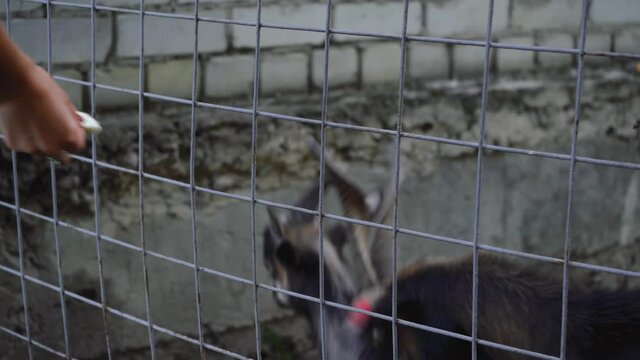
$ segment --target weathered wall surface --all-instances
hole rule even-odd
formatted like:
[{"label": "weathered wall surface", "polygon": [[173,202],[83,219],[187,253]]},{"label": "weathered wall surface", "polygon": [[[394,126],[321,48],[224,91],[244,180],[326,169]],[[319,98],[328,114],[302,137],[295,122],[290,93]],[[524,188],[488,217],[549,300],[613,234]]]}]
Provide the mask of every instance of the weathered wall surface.
[{"label": "weathered wall surface", "polygon": [[[557,257],[562,256],[569,165],[567,161],[493,152],[486,153],[481,210],[480,241],[485,244]],[[466,240],[472,239],[476,152],[469,148],[402,139],[403,165],[411,169],[399,195],[400,227]],[[193,271],[189,267],[159,258],[157,254],[192,262],[192,235],[188,190],[146,178],[144,211],[147,248],[155,253],[147,257],[153,323],[197,338]],[[580,164],[577,171],[573,259],[627,269],[640,269],[633,254],[640,250],[640,174],[636,171]],[[487,118],[487,143],[567,154],[573,116],[574,78],[562,74],[533,81],[502,80],[492,83]],[[102,248],[107,304],[145,320],[141,251],[121,245],[140,246],[137,176],[100,168],[99,177]],[[617,70],[587,72],[578,153],[582,156],[639,163],[640,145],[634,125],[640,107],[637,74]],[[250,183],[250,116],[202,109],[197,116],[197,185],[247,196]],[[266,118],[258,119],[257,197],[289,204],[317,174],[317,161],[306,149],[305,140],[315,131],[313,126]],[[251,279],[250,203],[197,192],[196,200],[199,258],[201,266]],[[408,97],[403,129],[407,131],[464,140],[477,139],[481,89],[477,81],[418,84]],[[253,346],[253,308],[252,287],[201,272],[203,317],[207,340],[250,356]],[[188,184],[189,108],[159,107],[147,111],[144,144],[146,172]],[[356,182],[369,189],[387,181],[391,137],[331,128],[327,130],[327,146]],[[66,288],[88,298],[99,301],[99,292],[95,238],[61,225],[62,261]],[[330,118],[384,129],[395,126],[394,91],[380,90],[363,95],[336,91],[330,100]],[[58,200],[61,221],[94,230],[91,165],[76,162],[70,169],[58,169]],[[101,119],[106,130],[98,139],[99,160],[131,169],[136,168],[137,140],[137,112],[125,111],[106,114]],[[25,252],[27,274],[57,285],[53,231],[49,223],[23,213]],[[68,299],[74,355],[100,359],[104,351],[100,310]],[[28,287],[34,338],[60,349],[62,337],[57,293],[32,284]],[[48,217],[51,213],[51,187],[49,169],[44,162],[20,157],[21,202],[25,208]],[[398,242],[401,263],[424,257],[465,253],[469,248],[401,235]],[[144,327],[111,315],[111,334],[115,350],[145,354],[148,335]],[[18,277],[2,275],[4,321],[21,329],[21,298]],[[12,210],[3,208],[1,264],[17,269],[15,222]],[[315,116],[319,96],[298,96],[281,105],[274,99],[271,110],[299,116]],[[260,314],[270,332],[287,330],[275,320],[288,315],[273,304],[270,293],[260,291]],[[13,202],[10,160],[6,149],[2,149],[2,201]],[[267,212],[257,205],[258,280],[269,284],[261,259],[261,233]],[[627,279],[590,274],[589,279],[608,287],[627,286]],[[179,346],[167,340],[157,346],[168,353],[197,351],[197,347]],[[274,349],[291,340],[273,335]],[[22,350],[13,342],[8,357],[13,358]],[[293,342],[297,351],[305,343]]]},{"label": "weathered wall surface", "polygon": [[[91,163],[77,161],[69,168],[56,169],[64,288],[91,300],[100,300],[95,228],[98,210],[107,305],[146,320],[140,236],[140,210],[137,175],[138,131],[138,95],[105,89],[103,85],[138,91],[139,16],[99,9],[96,21],[96,115],[105,128],[97,140],[97,160],[134,172],[128,173],[104,166],[98,166],[99,208],[95,209]],[[179,13],[188,17],[180,20],[145,15],[145,92],[173,97],[169,102],[147,96],[144,106],[144,171],[176,182],[168,185],[147,176],[144,181],[144,221],[153,323],[197,338],[193,260],[193,240],[189,194],[190,106],[175,99],[192,99],[193,5],[185,1],[146,0],[147,11]],[[491,80],[487,118],[487,144],[569,154],[575,95],[575,59],[572,55],[493,49],[491,61]],[[561,258],[564,240],[569,161],[488,151],[485,156],[480,225],[480,243]],[[403,131],[472,142],[478,139],[483,48],[409,42]],[[321,108],[323,34],[269,28],[269,24],[323,28],[324,1],[264,1],[259,110],[319,120]],[[468,241],[473,237],[476,151],[465,147],[402,139],[402,165],[411,168],[398,198],[400,227]],[[577,168],[572,259],[625,269],[640,269],[635,259],[640,247],[640,172],[580,163]],[[398,42],[335,33],[330,53],[328,120],[395,130],[400,51]],[[635,125],[640,108],[637,63],[587,55],[578,155],[640,164],[640,141]],[[197,107],[195,182],[200,187],[246,196],[250,194],[251,154],[251,115]],[[198,99],[251,110],[255,32],[252,26],[200,22]],[[291,204],[318,173],[318,162],[306,149],[306,140],[318,127],[259,116],[257,148],[257,198]],[[252,270],[251,203],[197,191],[196,196],[196,236],[201,266],[251,280]],[[495,0],[494,25],[495,41],[513,44],[575,48],[580,18],[580,1]],[[51,177],[48,163],[20,156],[18,163],[23,232],[26,273],[50,284],[58,285],[52,209]],[[201,271],[202,316],[206,342],[254,357],[252,287]],[[487,13],[483,2],[470,0],[411,1],[408,30],[411,35],[483,40]],[[349,175],[367,190],[388,181],[392,136],[328,128],[326,144]],[[52,26],[53,74],[83,81],[91,80],[90,10],[54,5]],[[637,2],[599,0],[591,4],[586,50],[640,53]],[[259,291],[265,353],[275,359],[317,358],[303,321],[276,307],[269,292]],[[400,34],[401,1],[344,1],[334,1],[332,29]],[[66,297],[73,356],[102,360],[105,351],[100,309]],[[36,340],[60,350],[63,346],[58,293],[28,281],[31,332]],[[14,203],[10,153],[0,146],[0,264],[15,270],[19,268],[15,212],[5,205]],[[40,63],[46,63],[46,23],[43,4],[11,0],[13,37]],[[113,350],[126,358],[149,358],[146,327],[111,314],[108,319]],[[0,324],[23,333],[22,303],[19,277],[0,271]],[[401,263],[420,258],[463,253],[467,247],[401,235],[398,242]],[[249,22],[256,21],[253,1],[201,1],[200,16]],[[191,357],[198,349],[158,334],[159,357]],[[265,207],[257,205],[257,280],[270,283],[261,260],[261,231],[266,221]],[[61,81],[77,105],[88,110],[93,104],[89,87]],[[1,334],[0,349],[6,360],[23,358],[24,344]],[[590,273],[587,280],[606,287],[631,286],[627,279]],[[97,5],[138,9],[137,0],[96,1]],[[330,202],[329,210],[340,211]]]}]

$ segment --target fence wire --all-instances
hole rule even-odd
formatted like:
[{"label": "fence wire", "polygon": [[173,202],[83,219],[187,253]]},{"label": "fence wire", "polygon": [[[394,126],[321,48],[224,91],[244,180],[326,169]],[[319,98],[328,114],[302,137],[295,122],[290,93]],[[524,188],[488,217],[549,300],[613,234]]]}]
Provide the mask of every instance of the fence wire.
[{"label": "fence wire", "polygon": [[[200,274],[204,273],[251,286],[253,294],[256,357],[261,360],[262,348],[258,288],[319,304],[320,311],[320,351],[322,359],[326,359],[325,312],[327,306],[363,314],[392,322],[393,335],[393,359],[398,359],[398,341],[397,326],[402,325],[470,342],[472,346],[472,360],[477,359],[477,346],[481,345],[541,359],[566,359],[567,320],[569,289],[569,267],[639,278],[640,272],[573,261],[570,256],[572,233],[574,186],[576,165],[581,163],[640,171],[640,164],[577,156],[577,146],[585,56],[634,59],[640,59],[640,55],[606,51],[589,51],[585,50],[586,30],[590,0],[582,0],[578,48],[559,48],[511,44],[492,41],[493,0],[488,1],[485,40],[481,41],[407,35],[409,0],[404,0],[401,35],[336,29],[331,27],[332,1],[326,0],[325,28],[271,24],[261,21],[262,1],[256,0],[256,22],[207,17],[199,15],[199,0],[195,1],[194,15],[167,13],[145,10],[144,0],[140,0],[138,10],[98,5],[92,0],[89,5],[53,0],[22,0],[45,5],[47,24],[47,70],[52,71],[51,6],[86,9],[91,11],[91,64],[89,82],[56,75],[58,81],[89,87],[91,114],[96,114],[95,90],[102,89],[138,96],[138,168],[134,170],[97,160],[95,134],[91,138],[91,157],[72,155],[73,160],[91,165],[95,214],[94,229],[87,229],[59,220],[55,162],[50,163],[53,212],[51,217],[20,207],[18,161],[15,152],[11,152],[14,203],[0,201],[0,206],[14,211],[16,219],[19,265],[18,270],[0,264],[0,272],[20,279],[24,321],[24,335],[0,325],[0,331],[27,344],[29,360],[33,359],[35,347],[59,358],[72,359],[65,298],[73,299],[102,311],[107,356],[111,360],[112,352],[107,315],[113,315],[148,328],[151,359],[156,359],[155,340],[156,332],[199,346],[200,357],[205,360],[207,349],[237,359],[249,358],[206,342],[203,333]],[[325,218],[390,231],[393,235],[392,315],[388,316],[326,300],[324,290],[324,266],[319,265],[320,283],[318,298],[274,287],[257,281],[256,257],[257,249],[256,208],[257,204],[319,216],[320,265],[324,256],[322,236]],[[491,51],[501,49],[577,55],[577,69],[574,114],[570,155],[485,144],[485,122],[487,109]],[[563,258],[558,258],[502,248],[479,243],[480,202],[482,189],[483,156],[486,151],[492,151],[568,161],[570,165]],[[560,353],[558,357],[517,348],[478,338],[478,254],[480,250],[509,255],[563,266],[562,308]],[[402,131],[407,46],[408,42],[417,42],[484,47],[484,56],[481,110],[479,120],[480,135],[477,142],[459,140]],[[471,241],[402,228],[398,224],[398,204],[401,142],[403,138],[467,147],[477,150],[473,236]],[[400,319],[397,314],[397,234],[405,234],[433,241],[470,247],[473,253],[472,310],[472,334],[468,336]],[[400,72],[395,131],[330,121],[327,117],[330,43],[333,35],[348,35],[400,41]],[[324,208],[325,135],[328,128],[347,129],[395,136],[394,199],[392,225],[386,225],[327,213]],[[313,119],[262,111],[258,107],[261,54],[261,28],[322,33],[324,37],[322,98],[321,119]],[[318,126],[320,130],[320,182],[318,211],[259,199],[256,195],[257,123],[260,117]],[[195,158],[196,114],[199,107],[251,115],[252,121],[251,146],[251,195],[243,196],[195,185]],[[252,97],[251,109],[198,101],[198,54],[199,24],[205,22],[255,27],[255,43]],[[196,193],[204,193],[251,203],[251,241],[252,277],[248,279],[199,265],[198,254],[196,216]],[[191,99],[187,100],[144,91],[144,20],[148,16],[192,20],[194,24],[194,36]],[[189,181],[184,182],[144,172],[143,135],[145,98],[191,106]],[[193,262],[188,262],[147,249],[144,224],[144,183],[147,179],[189,190],[190,198]],[[140,42],[138,91],[96,82],[96,13],[100,12],[139,14],[139,38]],[[194,275],[198,335],[196,339],[153,323],[147,265],[148,256],[193,270]],[[98,186],[98,173],[102,168],[137,176],[139,196],[140,246],[100,233],[100,196]],[[102,249],[103,241],[140,253],[142,260],[146,315],[144,319],[109,306],[105,296]],[[99,302],[66,289],[63,280],[59,230],[60,226],[95,238],[98,261],[100,293]],[[58,286],[25,273],[22,216],[34,217],[53,225]],[[33,339],[30,328],[27,283],[57,292],[60,298],[64,349],[54,349]],[[11,35],[11,0],[6,0],[6,29]]]},{"label": "fence wire", "polygon": [[[64,298],[64,279],[62,271],[61,248],[58,225],[59,227],[58,209],[57,188],[56,165],[52,159],[50,162],[51,185],[52,193],[53,222],[54,237],[56,252],[56,262],[58,277],[58,281],[60,289],[59,293],[61,308],[64,341],[65,359],[70,360],[70,348],[68,330],[66,306]],[[51,76],[53,64],[52,57],[52,48],[51,13],[51,4],[47,1],[46,8],[47,30],[47,71]]]},{"label": "fence wire", "polygon": [[584,74],[584,53],[589,5],[589,1],[583,1],[581,17],[581,25],[579,39],[579,52],[577,60],[577,69],[578,73],[576,83],[574,117],[571,147],[571,153],[567,207],[564,248],[562,302],[560,358],[565,360],[566,356],[568,307],[569,289],[569,278],[568,274],[572,237],[573,201],[576,166],[576,156],[578,136],[578,128],[581,111],[581,104],[582,86]]},{"label": "fence wire", "polygon": [[[143,149],[144,141],[143,137],[144,129],[143,123],[144,113],[144,98],[142,94],[145,82],[144,59],[144,20],[145,16],[144,12],[145,0],[140,0],[139,5],[139,42],[140,40],[138,71],[138,90],[137,94],[138,110],[138,170],[137,177],[138,183],[139,205],[140,242],[141,246],[143,273],[143,277],[145,296],[145,307],[147,318],[147,325],[151,359],[156,360],[155,340],[149,291],[149,284],[147,264],[147,255],[144,219],[144,178],[142,175],[144,172],[144,156]],[[92,86],[96,85],[94,80]],[[198,264],[195,258],[194,263]],[[197,269],[195,272],[197,277]]]}]

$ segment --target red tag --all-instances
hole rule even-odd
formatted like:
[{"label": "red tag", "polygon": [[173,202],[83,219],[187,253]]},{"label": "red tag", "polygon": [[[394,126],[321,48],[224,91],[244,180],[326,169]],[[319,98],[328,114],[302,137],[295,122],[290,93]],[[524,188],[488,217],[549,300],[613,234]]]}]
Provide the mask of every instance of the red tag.
[{"label": "red tag", "polygon": [[[348,319],[349,323],[350,323],[356,327],[360,328],[364,328],[367,324],[369,317],[369,315],[361,313],[355,312],[350,312],[348,315]],[[354,301],[353,307],[362,310],[368,311],[372,311],[372,307],[370,303],[366,299],[361,298]]]}]

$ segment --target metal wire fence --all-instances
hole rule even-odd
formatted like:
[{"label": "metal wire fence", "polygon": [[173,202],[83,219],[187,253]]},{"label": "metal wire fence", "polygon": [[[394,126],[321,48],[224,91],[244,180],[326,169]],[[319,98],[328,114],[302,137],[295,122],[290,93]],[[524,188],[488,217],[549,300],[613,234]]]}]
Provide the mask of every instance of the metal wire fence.
[{"label": "metal wire fence", "polygon": [[[571,251],[575,171],[577,162],[640,171],[640,164],[577,156],[576,151],[580,117],[585,55],[613,58],[640,59],[640,54],[587,51],[585,45],[587,23],[590,1],[584,0],[581,7],[581,23],[577,48],[555,48],[493,42],[492,30],[494,0],[487,1],[486,39],[480,41],[407,35],[409,0],[403,0],[402,30],[400,34],[348,31],[331,27],[332,1],[326,0],[325,28],[280,25],[266,23],[261,20],[262,0],[257,0],[255,22],[206,17],[199,14],[199,0],[195,0],[195,9],[192,15],[147,11],[143,0],[137,10],[97,5],[94,0],[89,5],[53,0],[24,0],[46,5],[47,35],[47,69],[52,72],[51,13],[52,5],[90,10],[92,30],[92,58],[88,82],[55,75],[56,80],[89,87],[91,115],[96,113],[96,89],[103,89],[136,95],[138,100],[138,168],[134,170],[97,160],[95,134],[91,139],[91,157],[72,155],[75,161],[90,164],[93,178],[93,199],[95,206],[95,228],[87,229],[59,220],[55,163],[51,162],[50,167],[53,210],[51,217],[21,207],[17,155],[12,153],[14,203],[0,201],[0,205],[15,212],[18,244],[19,269],[0,265],[0,270],[4,275],[20,278],[24,316],[24,334],[0,325],[0,330],[14,338],[27,344],[29,359],[34,358],[34,347],[58,357],[71,359],[69,333],[65,298],[70,298],[102,310],[107,358],[112,359],[112,347],[108,329],[108,315],[113,315],[148,328],[151,359],[156,359],[155,333],[161,333],[199,346],[202,359],[208,350],[239,359],[248,358],[204,341],[201,310],[200,275],[204,273],[252,286],[256,355],[261,358],[261,328],[257,289],[265,289],[319,304],[321,311],[320,329],[324,335],[324,308],[332,307],[369,315],[392,322],[394,359],[398,357],[398,324],[470,342],[472,346],[472,359],[477,359],[477,346],[481,345],[543,359],[566,359],[567,313],[569,286],[568,269],[576,268],[640,278],[640,272],[590,264],[571,260]],[[324,209],[324,154],[320,158],[320,202],[318,211],[260,199],[256,195],[256,146],[258,117],[267,117],[292,122],[320,126],[320,149],[325,150],[327,128],[340,128],[394,136],[395,159],[399,160],[401,139],[413,139],[476,149],[476,164],[473,237],[471,241],[411,230],[398,226],[398,195],[399,161],[393,171],[395,182],[392,224],[386,225],[327,213]],[[325,218],[382,229],[393,233],[393,292],[391,317],[326,300],[324,292],[324,267],[320,266],[320,285],[318,298],[281,289],[259,282],[256,276],[256,208],[258,204],[319,216],[321,235]],[[577,55],[577,70],[571,148],[570,154],[531,150],[485,143],[485,124],[490,76],[490,54],[496,49],[504,49]],[[483,162],[486,150],[567,161],[570,165],[563,257],[559,258],[528,253],[479,243]],[[561,340],[559,357],[516,348],[478,338],[478,254],[480,250],[562,265],[563,269]],[[409,42],[440,43],[484,48],[479,141],[465,141],[402,131],[407,46]],[[399,233],[470,248],[473,252],[472,333],[468,336],[399,319],[397,309],[397,242]],[[400,41],[401,61],[395,130],[374,128],[331,121],[327,117],[329,58],[331,38],[338,34]],[[324,34],[322,103],[321,119],[306,118],[262,111],[258,108],[261,53],[261,32],[263,28],[319,33]],[[252,107],[248,108],[230,106],[197,100],[199,22],[221,23],[255,28],[255,44]],[[251,140],[251,192],[247,197],[195,185],[195,151],[196,113],[200,107],[250,115],[252,120]],[[251,203],[252,277],[244,278],[199,265],[198,253],[195,197],[197,193],[205,193]],[[146,17],[160,17],[192,20],[194,36],[191,101],[144,91],[145,28],[144,23]],[[189,182],[179,181],[145,172],[143,153],[144,99],[152,99],[191,106]],[[188,262],[147,249],[144,222],[144,182],[146,178],[190,191],[192,260]],[[137,91],[96,82],[96,15],[98,11],[135,14],[139,16],[139,74]],[[199,336],[194,338],[155,324],[152,316],[147,265],[148,256],[193,270]],[[137,246],[101,233],[100,194],[98,187],[98,172],[102,168],[136,176],[139,193],[140,233]],[[106,303],[102,245],[106,242],[140,253],[144,275],[146,318],[141,318],[112,307]],[[59,230],[61,226],[95,238],[98,262],[100,294],[97,301],[66,289],[63,282]],[[26,274],[21,217],[26,215],[53,224],[59,286]],[[60,299],[65,348],[55,349],[33,339],[30,324],[27,286],[28,282],[57,292]],[[6,29],[11,33],[11,0],[6,0]],[[324,336],[320,342],[322,359],[326,357]],[[320,240],[320,265],[323,253]]]}]

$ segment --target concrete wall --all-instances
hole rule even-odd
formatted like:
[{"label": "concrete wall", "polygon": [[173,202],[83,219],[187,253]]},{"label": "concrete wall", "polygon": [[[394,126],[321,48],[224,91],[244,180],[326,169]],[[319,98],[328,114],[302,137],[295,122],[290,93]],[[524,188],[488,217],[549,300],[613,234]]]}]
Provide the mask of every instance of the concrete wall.
[{"label": "concrete wall", "polygon": [[[485,159],[479,242],[510,249],[561,258],[563,251],[569,162],[488,151]],[[399,226],[463,240],[472,240],[476,153],[469,148],[402,139],[402,159],[409,172],[399,197]],[[190,267],[158,258],[157,253],[188,263],[193,261],[189,190],[149,179],[145,181],[144,218],[146,244],[154,254],[147,256],[153,323],[197,338],[194,275]],[[634,255],[640,248],[640,172],[580,163],[576,172],[573,260],[626,269],[640,269]],[[533,150],[565,153],[569,152],[575,79],[568,75],[531,80],[502,80],[491,85],[487,120],[487,143]],[[101,246],[108,305],[142,319],[146,318],[140,247],[139,207],[136,176],[101,168],[99,172],[101,234],[106,237]],[[580,156],[640,163],[640,146],[634,125],[640,106],[637,76],[619,70],[586,74],[578,151]],[[246,115],[202,109],[198,112],[196,182],[200,186],[246,196],[250,193],[250,118]],[[306,149],[305,142],[315,127],[261,117],[258,123],[257,198],[291,204],[317,175],[317,161]],[[197,240],[200,265],[247,279],[252,279],[250,203],[197,192]],[[477,119],[480,107],[479,84],[474,81],[440,83],[410,94],[403,122],[405,131],[470,141],[477,138]],[[246,355],[253,354],[253,302],[252,287],[201,272],[202,309],[206,340]],[[181,182],[188,182],[189,106],[149,109],[144,118],[150,124],[145,131],[145,172]],[[388,181],[388,160],[393,137],[329,128],[326,144],[352,179],[368,190]],[[64,226],[60,230],[65,288],[90,299],[99,300],[98,268],[95,237]],[[70,169],[58,169],[58,200],[61,221],[90,230],[94,228],[93,185],[90,165],[76,162]],[[113,165],[136,168],[137,112],[121,111],[102,115],[105,131],[98,139],[98,157]],[[329,119],[339,118],[346,108],[366,126],[388,128],[395,125],[395,109],[384,100],[396,98],[393,88],[366,95],[337,91],[330,99]],[[52,224],[23,213],[26,273],[53,284],[58,283]],[[74,355],[101,359],[105,354],[100,310],[68,298]],[[28,288],[34,338],[60,350],[62,338],[57,293],[32,283]],[[20,157],[21,200],[24,207],[39,214],[51,215],[50,169],[42,161]],[[288,314],[277,308],[268,292],[260,290],[259,305],[265,331],[280,331],[286,341],[309,346],[292,352],[312,350],[303,324],[291,335]],[[113,315],[109,317],[114,350],[148,357],[146,328]],[[399,237],[400,264],[427,257],[466,253],[470,248],[403,235]],[[18,277],[2,273],[4,324],[21,329],[21,295]],[[3,224],[0,263],[17,269],[15,219],[11,210],[0,207]],[[297,95],[283,103],[275,99],[271,111],[309,117],[315,114],[319,96]],[[2,147],[0,186],[2,201],[13,202],[9,153]],[[257,269],[259,282],[270,283],[261,259],[261,231],[266,222],[266,209],[257,205]],[[615,288],[632,285],[629,279],[593,273],[584,274],[590,283]],[[197,347],[185,349],[166,339],[156,344],[163,354],[189,354],[197,352]],[[20,358],[23,348],[9,338],[8,358]],[[341,214],[331,197],[328,210]],[[279,348],[265,340],[265,347]]]},{"label": "concrete wall", "polygon": [[[575,91],[575,58],[570,55],[498,49],[492,52],[486,143],[563,154],[569,153]],[[556,257],[562,257],[568,180],[567,161],[488,151],[485,157],[479,240],[483,244]],[[403,131],[477,142],[483,48],[409,42]],[[151,253],[147,258],[153,322],[197,339],[194,275],[186,263],[193,262],[190,197],[187,189],[145,178],[144,209],[145,240]],[[398,198],[400,227],[469,241],[473,234],[476,156],[471,148],[402,139],[402,163],[411,169]],[[640,269],[635,255],[640,249],[640,174],[636,171],[579,163],[576,178],[573,260],[626,269]],[[395,130],[400,53],[398,42],[335,34],[331,42],[327,120]],[[636,62],[587,56],[578,149],[579,156],[640,163],[640,147],[635,123],[640,109]],[[101,244],[107,304],[145,320],[137,176],[100,167],[98,177]],[[320,119],[323,34],[262,28],[260,111]],[[249,196],[251,173],[251,115],[197,108],[196,185]],[[255,28],[201,22],[198,65],[199,98],[251,109]],[[257,198],[290,204],[318,174],[318,164],[304,144],[316,127],[259,116],[257,147]],[[250,203],[197,192],[196,240],[202,266],[248,279],[252,277]],[[496,1],[494,17],[495,40],[506,43],[568,48],[575,47],[579,21],[580,1]],[[145,91],[190,100],[194,22],[149,15],[145,17]],[[144,112],[144,172],[188,184],[191,105],[146,98]],[[201,272],[202,313],[205,341],[254,357],[252,287]],[[136,90],[138,85],[138,16],[99,10],[96,21],[96,82]],[[97,115],[105,130],[97,139],[97,159],[128,169],[137,170],[137,95],[97,89],[95,96]],[[409,34],[482,40],[487,16],[484,1],[411,1],[408,28]],[[354,180],[369,190],[388,181],[388,159],[394,137],[329,128],[326,145]],[[53,5],[52,31],[54,74],[72,79],[89,80],[91,52],[90,11]],[[636,1],[592,1],[586,48],[592,51],[640,52]],[[286,358],[282,351],[298,359],[317,359],[303,321],[276,307],[269,292],[258,291],[265,352],[274,358]],[[61,225],[62,267],[66,289],[98,302],[100,294],[95,236]],[[91,164],[76,162],[69,168],[56,169],[60,219],[69,225],[94,231],[95,217]],[[332,28],[396,34],[400,32],[401,1],[335,1]],[[53,226],[49,222],[25,213],[22,217],[26,273],[51,284],[58,284]],[[100,359],[105,357],[101,310],[67,297],[72,356]],[[63,347],[58,293],[30,282],[27,289],[33,338],[60,351]],[[12,0],[12,33],[27,52],[41,62],[46,60],[46,25],[43,5]],[[19,170],[22,207],[49,217],[53,210],[49,164],[20,155]],[[264,1],[264,23],[322,28],[324,9],[322,2]],[[110,333],[116,357],[149,359],[146,327],[109,314]],[[0,271],[0,324],[23,332],[22,303],[19,278]],[[403,235],[398,239],[401,265],[416,259],[464,253],[468,248]],[[201,16],[252,22],[256,13],[251,1],[201,1]],[[17,236],[13,211],[0,206],[0,264],[17,270]],[[159,358],[197,357],[197,347],[157,334]],[[0,201],[14,203],[10,153],[0,146]],[[148,10],[192,15],[190,1],[146,0]],[[261,231],[266,221],[266,209],[257,205],[257,280],[270,283],[261,259]],[[24,358],[25,344],[0,333],[0,358]],[[589,283],[616,288],[635,285],[625,278],[583,272]],[[91,106],[89,87],[62,82],[76,103],[85,108]],[[136,1],[119,0],[96,4],[136,9]],[[330,198],[328,210],[339,212]]]},{"label": "concrete wall", "polygon": [[[322,54],[324,36],[322,32],[275,29],[268,26],[293,26],[324,30],[324,1],[264,1],[261,37],[262,61],[261,92],[265,94],[319,90],[322,85]],[[145,91],[186,99],[191,99],[192,56],[195,42],[192,2],[156,0],[144,2],[148,13],[144,20]],[[250,97],[252,88],[255,28],[251,26],[200,21],[199,26],[198,97],[203,98]],[[510,44],[568,48],[576,48],[581,12],[581,0],[532,1],[526,0],[497,0],[494,5],[493,40]],[[367,86],[383,83],[398,83],[400,42],[357,36],[336,34],[331,37],[330,87]],[[137,91],[138,60],[140,49],[140,17],[134,14],[101,10],[96,12],[95,37],[96,82]],[[408,35],[482,40],[485,36],[488,9],[486,1],[456,0],[441,1],[418,0],[409,2]],[[91,13],[85,8],[52,5],[51,38],[54,73],[68,78],[90,80],[91,42]],[[637,39],[640,34],[637,2],[622,0],[613,2],[593,1],[588,22],[587,50],[638,53]],[[482,49],[431,43],[409,42],[408,77],[442,79],[475,76],[481,73],[483,65]],[[367,1],[346,0],[334,2],[331,27],[336,31],[363,32],[398,35],[402,32],[402,1]],[[47,21],[43,19],[44,5],[23,1],[11,1],[13,37],[32,57],[44,64],[47,60]],[[558,68],[575,66],[571,57],[512,50],[494,51],[492,70],[498,73],[511,73],[543,68]],[[206,18],[247,23],[256,23],[256,5],[249,1],[201,1],[199,16]],[[95,100],[98,107],[110,108],[136,105],[138,98],[107,90]],[[71,90],[75,103],[89,107],[88,87]],[[121,0],[95,4],[137,10],[139,6],[136,0]],[[186,18],[174,19],[158,16],[154,12],[177,14]],[[605,65],[611,63],[595,56],[589,65]]]}]

